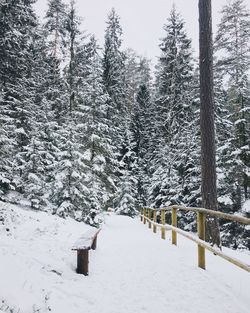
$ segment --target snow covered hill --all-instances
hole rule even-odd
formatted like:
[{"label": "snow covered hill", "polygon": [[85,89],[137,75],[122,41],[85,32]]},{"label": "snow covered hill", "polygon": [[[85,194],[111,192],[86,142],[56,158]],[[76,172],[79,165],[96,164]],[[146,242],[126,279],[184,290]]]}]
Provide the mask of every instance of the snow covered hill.
[{"label": "snow covered hill", "polygon": [[[249,313],[250,301],[248,286],[250,286],[250,275],[244,271],[211,254],[207,253],[207,270],[203,271],[196,266],[197,250],[196,245],[184,239],[178,238],[178,247],[171,246],[169,233],[166,241],[161,240],[158,234],[154,234],[136,219],[132,219],[122,216],[106,215],[104,225],[97,242],[97,251],[90,251],[90,275],[86,277],[75,273],[76,261],[76,253],[70,249],[74,242],[89,226],[75,221],[69,218],[65,220],[42,212],[36,212],[12,205],[0,203],[0,312],[25,313],[42,312],[69,313],[150,313],[160,312],[177,313]],[[231,251],[230,253],[250,264],[250,254]]]}]

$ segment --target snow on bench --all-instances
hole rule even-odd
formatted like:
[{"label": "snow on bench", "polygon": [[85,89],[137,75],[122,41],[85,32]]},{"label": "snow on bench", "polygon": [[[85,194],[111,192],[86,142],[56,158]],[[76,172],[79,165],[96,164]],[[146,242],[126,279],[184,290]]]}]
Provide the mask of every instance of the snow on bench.
[{"label": "snow on bench", "polygon": [[89,271],[88,269],[89,259],[89,250],[91,249],[95,250],[96,248],[97,240],[97,236],[100,231],[100,229],[93,229],[89,230],[80,237],[75,243],[72,248],[72,250],[77,251],[77,273],[87,276]]}]

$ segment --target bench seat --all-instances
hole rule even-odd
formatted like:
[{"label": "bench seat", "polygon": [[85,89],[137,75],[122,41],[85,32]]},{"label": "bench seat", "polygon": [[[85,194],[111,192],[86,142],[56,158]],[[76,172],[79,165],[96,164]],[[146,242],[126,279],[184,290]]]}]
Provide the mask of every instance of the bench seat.
[{"label": "bench seat", "polygon": [[87,231],[76,241],[72,247],[72,250],[77,251],[77,273],[87,276],[89,271],[88,269],[89,259],[89,250],[91,249],[95,250],[96,248],[97,240],[97,236],[100,231],[100,229],[96,229],[92,229]]},{"label": "bench seat", "polygon": [[100,231],[100,230],[95,229],[91,230],[93,229],[89,230],[78,239],[74,244],[72,248],[72,250],[78,250],[93,249],[92,247],[94,239],[95,239]]}]

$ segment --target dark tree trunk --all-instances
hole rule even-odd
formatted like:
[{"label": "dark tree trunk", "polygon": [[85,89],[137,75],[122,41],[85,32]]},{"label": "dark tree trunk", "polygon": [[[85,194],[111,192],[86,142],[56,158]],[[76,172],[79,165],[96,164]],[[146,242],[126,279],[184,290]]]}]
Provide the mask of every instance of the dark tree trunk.
[{"label": "dark tree trunk", "polygon": [[[200,116],[201,138],[201,155],[202,177],[202,183],[201,187],[203,208],[214,210],[217,210],[218,206],[217,201],[216,174],[215,145],[214,109],[213,88],[213,62],[212,39],[212,25],[211,0],[199,0],[199,26],[200,30],[199,34],[200,46],[200,99],[201,103]],[[214,245],[220,246],[220,237],[218,220],[215,218],[207,217],[206,228],[206,240],[211,242]]]}]

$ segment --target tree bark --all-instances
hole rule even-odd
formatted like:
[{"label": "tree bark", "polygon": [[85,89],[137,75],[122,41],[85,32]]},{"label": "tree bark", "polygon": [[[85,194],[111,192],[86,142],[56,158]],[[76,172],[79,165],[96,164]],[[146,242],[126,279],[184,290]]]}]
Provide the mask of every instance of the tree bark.
[{"label": "tree bark", "polygon": [[[200,113],[201,143],[201,157],[202,179],[201,189],[203,206],[207,209],[216,210],[218,209],[216,180],[216,161],[215,156],[216,152],[215,145],[214,109],[213,86],[213,58],[212,35],[212,25],[211,0],[199,0],[199,27],[200,61],[200,100],[201,104]],[[207,216],[206,223],[206,240],[211,242],[214,245],[221,246],[218,219]]]}]

